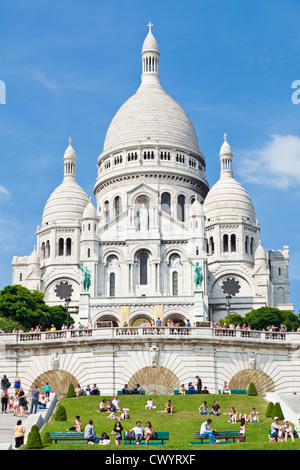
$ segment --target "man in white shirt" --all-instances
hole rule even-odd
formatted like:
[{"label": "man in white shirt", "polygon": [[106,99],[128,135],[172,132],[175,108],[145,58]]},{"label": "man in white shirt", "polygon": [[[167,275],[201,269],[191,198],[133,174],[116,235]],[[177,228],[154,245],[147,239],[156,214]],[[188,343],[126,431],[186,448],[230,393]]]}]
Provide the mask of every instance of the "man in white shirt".
[{"label": "man in white shirt", "polygon": [[217,442],[213,433],[215,431],[213,430],[212,430],[210,425],[212,421],[211,419],[207,419],[206,421],[202,423],[200,430],[200,436],[203,437],[208,437],[209,439],[209,444],[213,444],[215,440],[216,442]]},{"label": "man in white shirt", "polygon": [[139,445],[141,441],[144,436],[144,429],[145,428],[141,427],[141,423],[142,422],[138,421],[136,422],[136,426],[131,429],[131,431],[134,431],[135,435],[136,445]]}]

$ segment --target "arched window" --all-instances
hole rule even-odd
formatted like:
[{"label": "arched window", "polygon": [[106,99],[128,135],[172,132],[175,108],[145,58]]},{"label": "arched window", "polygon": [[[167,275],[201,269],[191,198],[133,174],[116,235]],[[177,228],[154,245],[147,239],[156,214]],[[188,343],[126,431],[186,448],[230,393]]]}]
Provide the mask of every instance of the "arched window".
[{"label": "arched window", "polygon": [[67,238],[66,243],[66,255],[69,256],[71,255],[71,249],[72,243],[71,238]]},{"label": "arched window", "polygon": [[183,195],[179,195],[177,199],[177,216],[178,220],[183,221],[184,223],[185,219],[185,196]]},{"label": "arched window", "polygon": [[105,201],[104,204],[104,212],[105,222],[108,222],[110,219],[109,202],[110,201]]},{"label": "arched window", "polygon": [[226,234],[224,235],[223,236],[223,252],[228,252],[229,247],[228,246],[228,235]]},{"label": "arched window", "polygon": [[234,234],[232,234],[230,240],[230,246],[231,252],[236,252],[236,235]]},{"label": "arched window", "polygon": [[43,242],[41,246],[42,260],[46,259],[45,258],[45,242]]},{"label": "arched window", "polygon": [[172,274],[172,293],[174,296],[178,295],[178,272],[176,271],[175,270]]},{"label": "arched window", "polygon": [[161,209],[165,212],[170,215],[171,213],[171,197],[169,193],[167,192],[163,192],[161,196]]},{"label": "arched window", "polygon": [[111,273],[109,279],[109,296],[111,297],[115,297],[115,273]]},{"label": "arched window", "polygon": [[49,240],[47,240],[46,245],[46,258],[49,258],[50,256],[50,244]]},{"label": "arched window", "polygon": [[214,241],[212,235],[209,239],[209,252],[210,254],[214,254]]},{"label": "arched window", "polygon": [[245,239],[245,253],[248,253],[249,251],[249,236],[247,235]]},{"label": "arched window", "polygon": [[122,207],[121,200],[120,196],[116,196],[114,200],[114,205],[115,217],[119,216],[122,210]]},{"label": "arched window", "polygon": [[148,259],[147,255],[143,254],[140,257],[140,280],[140,285],[147,285],[148,283]]},{"label": "arched window", "polygon": [[254,239],[255,238],[251,237],[250,248],[250,252],[252,256],[254,253]]},{"label": "arched window", "polygon": [[62,238],[61,237],[58,241],[58,254],[59,256],[63,256],[64,254],[64,239]]}]

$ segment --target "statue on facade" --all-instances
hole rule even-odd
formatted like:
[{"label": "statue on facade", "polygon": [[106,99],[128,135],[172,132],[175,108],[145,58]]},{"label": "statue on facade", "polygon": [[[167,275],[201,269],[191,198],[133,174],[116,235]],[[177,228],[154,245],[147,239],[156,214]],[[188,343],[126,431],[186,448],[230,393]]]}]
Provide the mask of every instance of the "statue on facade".
[{"label": "statue on facade", "polygon": [[59,355],[57,351],[56,354],[51,355],[51,364],[53,369],[59,369]]},{"label": "statue on facade", "polygon": [[151,367],[156,367],[158,364],[158,348],[156,344],[150,347]]},{"label": "statue on facade", "polygon": [[196,265],[195,265],[191,262],[194,268],[194,283],[196,288],[201,287],[202,285],[203,279],[202,268],[199,264],[199,262],[196,262]]},{"label": "statue on facade", "polygon": [[140,229],[142,231],[148,230],[148,210],[145,204],[146,203],[143,203],[139,211]]},{"label": "statue on facade", "polygon": [[256,367],[256,361],[254,353],[252,353],[248,360],[248,368],[251,369],[255,369]]},{"label": "statue on facade", "polygon": [[83,274],[82,275],[81,282],[83,287],[83,291],[88,292],[91,285],[91,272],[87,267],[83,267],[81,263],[80,264],[79,266]]}]

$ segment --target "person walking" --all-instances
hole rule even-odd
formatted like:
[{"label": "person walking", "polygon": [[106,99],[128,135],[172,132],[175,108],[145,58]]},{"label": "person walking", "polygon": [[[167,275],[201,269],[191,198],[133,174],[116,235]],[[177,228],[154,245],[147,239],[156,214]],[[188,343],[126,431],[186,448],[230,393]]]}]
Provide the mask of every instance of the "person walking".
[{"label": "person walking", "polygon": [[6,388],[5,387],[1,393],[1,401],[2,413],[6,413],[7,409],[8,401],[9,396]]},{"label": "person walking", "polygon": [[40,392],[39,392],[37,384],[33,390],[32,388],[31,395],[31,399],[30,414],[34,413],[35,414],[37,413],[37,409],[38,405]]},{"label": "person walking", "polygon": [[26,432],[25,428],[22,424],[22,420],[18,420],[15,429],[15,435],[14,433],[15,441],[15,449],[17,450],[24,444],[24,440],[25,432]]}]

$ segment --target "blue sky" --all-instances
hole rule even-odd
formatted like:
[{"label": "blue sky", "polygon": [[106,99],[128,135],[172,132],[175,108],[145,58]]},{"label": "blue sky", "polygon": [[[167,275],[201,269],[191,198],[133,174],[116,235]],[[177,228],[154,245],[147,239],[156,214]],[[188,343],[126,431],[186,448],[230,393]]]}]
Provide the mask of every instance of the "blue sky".
[{"label": "blue sky", "polygon": [[251,196],[261,228],[261,240],[265,250],[282,249],[284,245],[290,246],[290,281],[291,299],[298,314],[300,306],[300,128],[300,106],[292,103],[292,83],[300,78],[299,54],[300,44],[300,2],[296,0],[199,0],[195,1],[161,0],[71,0],[10,0],[1,2],[0,13],[1,46],[0,63],[0,78],[6,85],[6,103],[0,105],[0,289],[12,281],[11,261],[13,256],[30,255],[36,242],[35,229],[40,224],[44,206],[50,194],[61,183],[63,171],[62,158],[71,135],[77,156],[77,181],[91,197],[96,177],[97,156],[101,153],[106,132],[111,120],[118,109],[139,87],[141,72],[141,51],[149,20],[154,24],[153,31],[160,48],[160,73],[162,86],[185,110],[194,125],[207,166],[206,176],[211,187],[219,177],[219,151],[225,131],[234,154],[234,174]]}]

